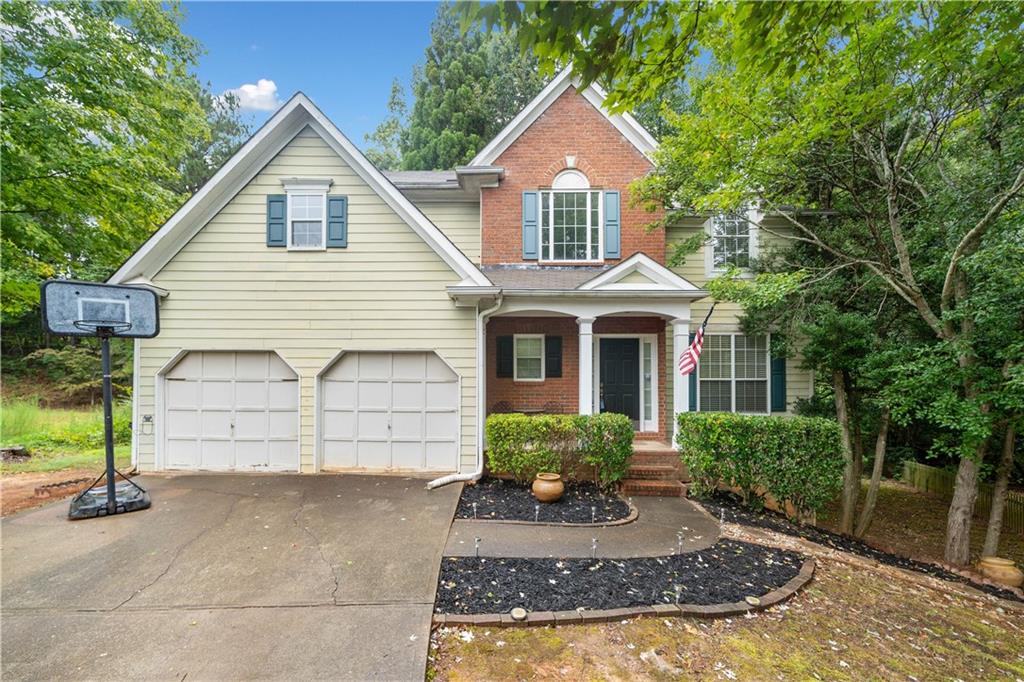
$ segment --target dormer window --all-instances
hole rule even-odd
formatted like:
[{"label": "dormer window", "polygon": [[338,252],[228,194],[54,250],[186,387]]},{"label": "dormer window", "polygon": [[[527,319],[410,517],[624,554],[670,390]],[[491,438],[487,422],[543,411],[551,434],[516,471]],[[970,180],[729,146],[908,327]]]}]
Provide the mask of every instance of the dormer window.
[{"label": "dormer window", "polygon": [[603,260],[601,191],[591,190],[589,180],[580,170],[565,170],[554,179],[551,189],[540,191],[540,227],[541,239],[540,260],[552,262],[599,262]]}]

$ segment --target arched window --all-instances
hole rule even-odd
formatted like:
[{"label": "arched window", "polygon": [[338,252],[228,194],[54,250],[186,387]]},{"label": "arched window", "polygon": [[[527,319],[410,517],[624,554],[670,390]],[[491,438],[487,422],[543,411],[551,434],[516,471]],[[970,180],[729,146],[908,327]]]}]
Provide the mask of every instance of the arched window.
[{"label": "arched window", "polygon": [[603,210],[600,191],[592,190],[587,176],[575,168],[561,171],[554,179],[551,190],[541,190],[540,225],[540,260],[551,262],[573,261],[580,262],[598,262],[603,260],[603,243],[601,225]]}]

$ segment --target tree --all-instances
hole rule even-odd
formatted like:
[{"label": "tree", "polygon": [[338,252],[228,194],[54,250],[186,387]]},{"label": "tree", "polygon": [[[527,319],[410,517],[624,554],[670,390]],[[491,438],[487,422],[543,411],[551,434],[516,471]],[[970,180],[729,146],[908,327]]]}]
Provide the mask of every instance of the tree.
[{"label": "tree", "polygon": [[241,146],[251,135],[250,126],[240,118],[240,103],[236,95],[230,92],[217,96],[210,91],[209,84],[202,86],[194,83],[195,96],[205,116],[207,125],[205,129],[195,131],[185,155],[176,165],[180,175],[165,186],[179,196],[188,196],[197,192]]},{"label": "tree", "polygon": [[2,315],[5,326],[37,307],[40,279],[109,272],[161,223],[179,200],[170,187],[180,176],[175,162],[186,155],[192,140],[209,135],[189,69],[197,56],[197,43],[180,32],[176,7],[146,2],[97,3],[93,2],[39,3],[17,0],[0,4],[0,37],[3,47],[1,99],[5,105],[2,126],[3,183],[0,192],[0,213],[3,219]]},{"label": "tree", "polygon": [[402,166],[407,169],[448,169],[467,162],[539,92],[545,83],[537,71],[535,57],[523,55],[518,49],[513,37],[503,32],[475,30],[462,34],[456,12],[450,3],[442,3],[431,27],[431,43],[426,52],[424,63],[414,71],[412,85],[414,101],[407,128],[402,135]]},{"label": "tree", "polygon": [[405,129],[407,114],[407,108],[403,89],[399,79],[395,78],[392,83],[391,91],[387,105],[388,115],[377,127],[373,132],[365,135],[365,140],[372,145],[366,151],[367,158],[379,168],[383,170],[398,170],[401,166],[401,142]]}]

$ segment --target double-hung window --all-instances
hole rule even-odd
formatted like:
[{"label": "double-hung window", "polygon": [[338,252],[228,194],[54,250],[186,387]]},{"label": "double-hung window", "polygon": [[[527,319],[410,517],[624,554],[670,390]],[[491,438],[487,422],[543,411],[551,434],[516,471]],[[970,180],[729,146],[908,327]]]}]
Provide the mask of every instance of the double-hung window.
[{"label": "double-hung window", "polygon": [[321,249],[325,247],[326,231],[326,193],[288,193],[288,229],[289,249]]},{"label": "double-hung window", "polygon": [[575,170],[565,171],[555,178],[551,189],[540,191],[540,232],[541,236],[540,257],[542,261],[562,262],[560,261],[594,262],[603,260],[601,191],[591,189],[586,176]]},{"label": "double-hung window", "polygon": [[769,345],[767,335],[746,336],[737,334],[715,335],[710,334],[705,336],[698,369],[699,387],[699,410],[750,413],[767,413],[769,409]]},{"label": "double-hung window", "polygon": [[725,271],[728,267],[735,267],[744,270],[749,269],[758,252],[758,243],[757,226],[761,215],[757,211],[752,209],[739,213],[728,213],[715,215],[707,223],[709,242],[707,248],[707,272],[709,276]]},{"label": "double-hung window", "polygon": [[516,334],[513,340],[514,373],[513,377],[515,381],[544,381],[544,335]]}]

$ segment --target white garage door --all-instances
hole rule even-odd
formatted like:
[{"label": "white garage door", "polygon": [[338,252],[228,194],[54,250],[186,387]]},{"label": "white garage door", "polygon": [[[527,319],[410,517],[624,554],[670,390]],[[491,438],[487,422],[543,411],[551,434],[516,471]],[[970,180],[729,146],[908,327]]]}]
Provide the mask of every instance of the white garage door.
[{"label": "white garage door", "polygon": [[322,417],[321,422],[323,467],[331,469],[358,469],[457,470],[459,443],[459,380],[454,371],[432,352],[385,353],[369,352],[345,353],[322,379]]},{"label": "white garage door", "polygon": [[298,466],[298,378],[294,371],[273,352],[207,352],[189,352],[164,376],[166,411],[165,427],[166,441],[164,464],[167,469],[295,471]]}]

